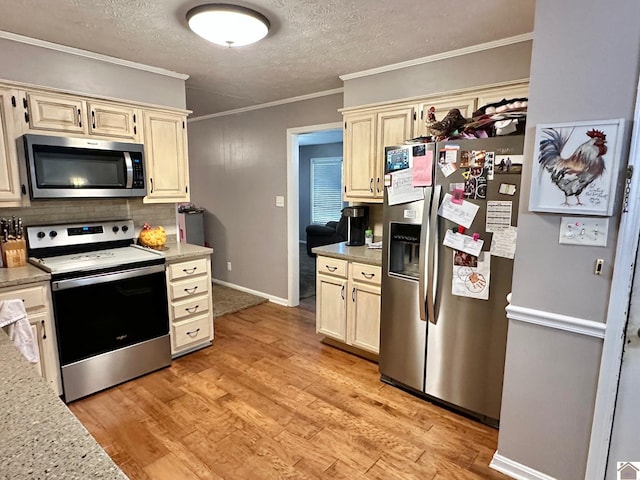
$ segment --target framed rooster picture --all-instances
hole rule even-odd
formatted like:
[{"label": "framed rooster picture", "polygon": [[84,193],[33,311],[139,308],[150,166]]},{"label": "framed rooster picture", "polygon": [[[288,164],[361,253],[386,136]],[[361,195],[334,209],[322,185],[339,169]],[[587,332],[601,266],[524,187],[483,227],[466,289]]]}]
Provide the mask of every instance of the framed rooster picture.
[{"label": "framed rooster picture", "polygon": [[612,215],[616,196],[616,187],[619,177],[620,160],[624,130],[624,119],[537,125],[536,132],[529,211],[607,216]]}]

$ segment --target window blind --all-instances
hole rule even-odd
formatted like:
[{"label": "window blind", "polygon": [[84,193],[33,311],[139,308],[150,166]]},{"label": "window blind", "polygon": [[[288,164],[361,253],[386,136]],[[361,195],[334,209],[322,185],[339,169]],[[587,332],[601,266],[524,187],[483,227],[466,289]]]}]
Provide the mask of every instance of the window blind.
[{"label": "window blind", "polygon": [[310,163],[311,167],[311,186],[310,190],[311,194],[311,223],[324,224],[330,221],[338,221],[340,217],[343,205],[342,196],[342,157],[329,157],[327,158],[312,158]]}]

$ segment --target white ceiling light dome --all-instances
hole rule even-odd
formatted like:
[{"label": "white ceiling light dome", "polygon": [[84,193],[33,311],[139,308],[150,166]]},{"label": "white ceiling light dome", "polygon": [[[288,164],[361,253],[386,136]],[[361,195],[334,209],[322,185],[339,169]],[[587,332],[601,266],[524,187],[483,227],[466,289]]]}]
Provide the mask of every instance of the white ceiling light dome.
[{"label": "white ceiling light dome", "polygon": [[248,45],[258,41],[266,36],[269,30],[270,24],[265,16],[249,8],[228,4],[205,4],[189,10],[186,17],[190,28],[195,33],[209,41],[219,45],[232,47]]}]

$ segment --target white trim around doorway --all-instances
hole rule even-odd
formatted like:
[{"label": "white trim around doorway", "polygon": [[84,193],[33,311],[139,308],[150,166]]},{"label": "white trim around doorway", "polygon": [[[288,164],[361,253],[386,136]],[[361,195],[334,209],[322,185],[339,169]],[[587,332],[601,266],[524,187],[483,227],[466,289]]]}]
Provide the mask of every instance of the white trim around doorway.
[{"label": "white trim around doorway", "polygon": [[295,306],[299,304],[299,224],[299,150],[298,135],[327,130],[343,129],[342,121],[315,125],[291,128],[287,128],[287,222],[288,278],[288,291],[287,306]]}]

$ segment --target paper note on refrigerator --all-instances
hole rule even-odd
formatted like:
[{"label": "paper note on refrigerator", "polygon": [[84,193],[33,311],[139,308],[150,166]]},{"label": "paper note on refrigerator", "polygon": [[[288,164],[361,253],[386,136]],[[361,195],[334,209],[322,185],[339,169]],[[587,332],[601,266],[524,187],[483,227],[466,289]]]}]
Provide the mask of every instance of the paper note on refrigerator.
[{"label": "paper note on refrigerator", "polygon": [[450,247],[456,250],[464,252],[474,256],[479,256],[483,246],[483,240],[474,240],[471,236],[452,232],[451,230],[447,230],[443,241],[443,245]]},{"label": "paper note on refrigerator", "polygon": [[407,168],[407,169],[396,171],[391,173],[391,185],[387,187],[388,201],[388,205],[395,205],[424,199],[424,191],[422,187],[414,188],[412,184],[413,172],[413,168]]},{"label": "paper note on refrigerator", "polygon": [[476,266],[462,265],[456,264],[456,252],[454,252],[454,259],[452,281],[452,294],[456,295],[484,300],[488,300],[489,296],[490,272],[490,262],[491,256],[489,252],[482,252],[478,257]]},{"label": "paper note on refrigerator", "polygon": [[433,150],[421,150],[422,155],[413,157],[413,179],[412,183],[413,187],[423,187],[432,185],[433,157]]},{"label": "paper note on refrigerator", "polygon": [[506,258],[513,259],[515,255],[517,235],[517,227],[509,226],[509,227],[496,230],[493,234],[490,248],[490,252],[492,255]]},{"label": "paper note on refrigerator", "polygon": [[495,232],[503,228],[510,227],[512,219],[512,209],[513,201],[487,201],[486,220],[486,226],[485,230],[488,232]]},{"label": "paper note on refrigerator", "polygon": [[461,204],[457,204],[452,201],[453,197],[450,193],[446,193],[438,211],[438,215],[439,215],[466,228],[470,228],[477,213],[479,206],[467,201],[463,201]]}]

